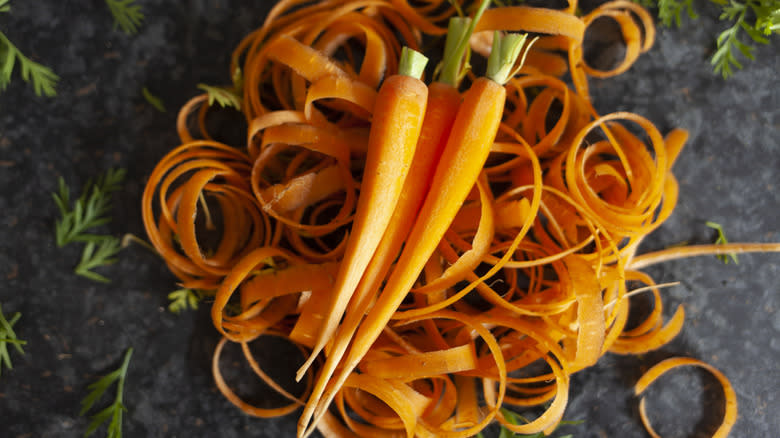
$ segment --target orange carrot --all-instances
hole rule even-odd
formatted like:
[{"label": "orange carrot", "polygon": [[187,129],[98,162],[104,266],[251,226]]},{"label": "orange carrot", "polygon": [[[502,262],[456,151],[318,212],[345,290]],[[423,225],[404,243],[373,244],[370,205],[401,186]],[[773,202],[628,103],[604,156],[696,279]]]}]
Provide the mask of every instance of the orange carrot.
[{"label": "orange carrot", "polygon": [[[510,77],[525,40],[524,36],[511,40],[515,45],[510,49],[501,45],[505,40],[496,36],[494,46],[495,55],[490,58],[488,68],[492,79],[484,77],[477,79],[465,94],[432,181],[430,189],[407,241],[412,244],[406,246],[376,303],[366,316],[353,339],[349,353],[339,372],[320,401],[312,395],[306,407],[317,405],[312,426],[306,423],[303,416],[299,426],[299,435],[307,436],[324,413],[337,392],[380,334],[411,288],[477,180],[495,139],[503,113],[506,91],[502,84]],[[328,377],[321,374],[318,380]]]},{"label": "orange carrot", "polygon": [[410,49],[404,49],[399,73],[386,79],[379,91],[374,108],[363,180],[351,233],[334,287],[330,305],[316,344],[309,358],[299,371],[298,378],[302,376],[331,337],[341,319],[345,309],[387,227],[400,196],[404,181],[410,168],[421,129],[426,108],[428,91],[426,86],[419,78],[427,60],[420,54],[417,58]]}]

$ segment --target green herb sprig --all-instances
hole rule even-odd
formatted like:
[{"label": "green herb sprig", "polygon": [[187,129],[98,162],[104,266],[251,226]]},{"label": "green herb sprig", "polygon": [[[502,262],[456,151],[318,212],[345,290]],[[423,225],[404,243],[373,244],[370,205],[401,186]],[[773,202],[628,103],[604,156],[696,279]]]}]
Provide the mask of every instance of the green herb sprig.
[{"label": "green herb sprig", "polygon": [[[56,95],[56,87],[59,77],[49,68],[33,61],[24,55],[10,40],[4,33],[0,32],[0,91],[4,91],[10,83],[15,66],[18,62],[21,72],[21,76],[24,81],[33,85],[34,91],[37,96],[43,96],[52,97]],[[0,13],[4,12],[8,13],[11,9],[9,0],[0,0]]]},{"label": "green herb sprig", "polygon": [[147,87],[143,87],[142,94],[146,101],[156,109],[160,112],[166,112],[166,109],[162,100],[162,99],[151,93],[151,92]]},{"label": "green herb sprig", "polygon": [[201,83],[197,85],[197,88],[206,92],[208,96],[208,102],[210,106],[213,106],[215,102],[225,108],[232,107],[237,110],[241,110],[241,98],[237,92],[237,90],[226,87],[218,86],[213,86]]},{"label": "green herb sprig", "polygon": [[92,271],[93,268],[107,265],[115,262],[114,256],[121,250],[121,243],[118,238],[108,235],[101,235],[90,232],[93,228],[110,222],[111,194],[120,188],[126,174],[125,169],[111,169],[106,174],[99,177],[93,182],[87,182],[81,195],[71,207],[70,191],[63,178],[59,178],[59,192],[52,195],[62,217],[56,221],[55,228],[56,243],[60,247],[73,242],[82,242],[86,244],[83,250],[80,261],[76,268],[75,273],[99,282],[109,282],[109,279]]},{"label": "green herb sprig", "polygon": [[[714,72],[720,74],[726,79],[734,74],[734,69],[742,69],[743,65],[739,59],[737,53],[750,60],[754,60],[754,46],[744,42],[743,34],[747,34],[754,43],[768,44],[770,35],[780,33],[780,0],[709,0],[720,8],[720,20],[729,22],[730,26],[719,34],[716,39],[716,50],[711,59]],[[678,28],[682,27],[682,16],[684,11],[691,19],[699,18],[693,6],[693,0],[632,0],[646,7],[656,7],[662,24],[669,27],[674,23]]]},{"label": "green herb sprig", "polygon": [[102,266],[106,266],[114,263],[118,260],[114,257],[121,249],[121,243],[120,239],[112,236],[107,236],[96,242],[88,242],[84,249],[79,263],[74,270],[75,273],[98,282],[109,283],[110,279],[100,274],[93,272],[92,269]]},{"label": "green herb sprig", "polygon": [[[722,3],[721,20],[728,20],[732,22],[731,26],[720,34],[717,39],[717,49],[711,60],[715,72],[727,78],[733,75],[732,66],[741,69],[742,65],[735,56],[735,49],[749,60],[755,60],[754,46],[743,43],[740,39],[740,30],[744,31],[755,43],[768,44],[770,40],[766,37],[774,33],[780,33],[780,0],[749,0],[745,2],[731,1]],[[756,20],[751,24],[747,18],[748,10],[752,10]]]},{"label": "green herb sprig", "polygon": [[111,207],[111,193],[116,191],[120,188],[126,174],[125,169],[111,169],[105,175],[98,177],[96,181],[87,183],[81,195],[76,201],[72,209],[70,207],[70,191],[63,178],[59,177],[59,192],[53,195],[62,217],[56,224],[56,233],[57,245],[61,247],[72,242],[96,242],[104,237],[85,232],[90,229],[109,222],[111,218],[107,217]]},{"label": "green herb sprig", "polygon": [[[720,224],[710,221],[706,221],[705,225],[717,231],[717,236],[715,244],[727,244],[728,242],[722,227]],[[725,264],[729,264],[729,257],[733,260],[735,264],[739,264],[736,253],[731,253],[727,254],[722,254],[717,256],[719,260],[720,260]]]},{"label": "green herb sprig", "polygon": [[243,91],[243,74],[241,69],[236,67],[231,77],[232,83],[232,87],[228,86],[214,86],[201,83],[197,85],[197,88],[205,91],[208,97],[208,105],[213,106],[216,102],[224,108],[231,107],[240,111]]},{"label": "green herb sprig", "polygon": [[111,387],[114,382],[118,382],[116,395],[112,404],[90,417],[90,422],[84,435],[86,437],[92,434],[104,423],[109,421],[107,438],[122,438],[122,425],[123,413],[127,410],[123,403],[123,391],[130,359],[133,352],[133,348],[129,348],[126,352],[121,366],[116,370],[102,377],[97,381],[88,386],[90,392],[81,402],[81,410],[79,415],[84,416],[92,407],[106,392]]},{"label": "green herb sprig", "polygon": [[138,30],[144,18],[144,15],[140,6],[135,3],[135,0],[105,0],[108,6],[114,19],[114,28],[119,28],[128,35],[132,35],[138,32]]},{"label": "green herb sprig", "polygon": [[169,311],[175,314],[179,314],[183,311],[190,309],[194,310],[198,309],[198,303],[202,300],[202,295],[199,291],[187,288],[183,288],[172,292],[168,295],[170,302],[168,308]]},{"label": "green herb sprig", "polygon": [[26,341],[18,339],[16,334],[13,329],[14,324],[20,319],[21,315],[19,312],[14,313],[8,321],[2,311],[2,306],[0,306],[0,375],[4,366],[9,370],[13,368],[10,357],[8,343],[21,354],[25,354],[22,345],[26,345]]}]

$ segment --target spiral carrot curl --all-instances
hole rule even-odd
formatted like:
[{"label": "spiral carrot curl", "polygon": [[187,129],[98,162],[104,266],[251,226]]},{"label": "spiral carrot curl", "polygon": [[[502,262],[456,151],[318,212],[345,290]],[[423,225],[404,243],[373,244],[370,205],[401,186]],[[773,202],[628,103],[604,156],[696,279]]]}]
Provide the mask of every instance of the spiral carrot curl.
[{"label": "spiral carrot curl", "polygon": [[[427,81],[417,73],[397,84],[403,47],[419,51],[447,35],[449,20],[475,5],[436,0],[280,0],[259,28],[246,36],[234,50],[229,71],[241,73],[241,110],[248,124],[246,145],[224,145],[207,131],[208,96],[196,96],[181,109],[177,124],[181,144],[166,154],[152,171],[143,194],[143,220],[150,241],[183,286],[213,292],[212,320],[223,337],[214,354],[213,371],[219,391],[245,413],[259,417],[286,415],[306,405],[298,436],[309,435],[316,427],[325,437],[471,437],[495,421],[516,433],[550,432],[560,422],[567,404],[570,375],[594,365],[604,353],[638,354],[662,347],[684,328],[683,306],[664,322],[660,287],[640,269],[663,261],[704,254],[780,250],[780,244],[740,244],[677,248],[638,256],[638,244],[673,213],[679,188],[671,168],[688,135],[677,128],[664,137],[650,121],[633,113],[598,114],[589,101],[588,77],[609,77],[625,72],[654,42],[654,26],[646,11],[631,1],[614,0],[580,17],[575,0],[558,10],[520,6],[489,8],[451,44],[470,46],[476,56],[490,56],[503,32],[532,32],[536,39],[506,65],[504,87],[465,72],[468,56],[447,65],[447,85]],[[250,349],[251,342],[270,335],[294,344],[309,361],[298,376],[307,382],[301,395],[291,394],[261,370]],[[254,373],[291,403],[277,408],[261,408],[242,400],[222,377],[220,356],[226,343],[239,343]],[[601,17],[617,22],[626,46],[624,58],[611,70],[600,70],[585,61],[582,42],[589,25]],[[637,384],[637,392],[672,366],[697,365],[714,372],[726,391],[728,410],[718,436],[725,436],[737,417],[730,381],[707,364],[681,358],[652,369]],[[626,328],[632,296],[628,282],[643,282],[654,300],[654,310],[634,328]],[[545,406],[544,412],[526,424],[513,425],[500,409]],[[439,59],[438,49],[426,49],[430,58]]]}]

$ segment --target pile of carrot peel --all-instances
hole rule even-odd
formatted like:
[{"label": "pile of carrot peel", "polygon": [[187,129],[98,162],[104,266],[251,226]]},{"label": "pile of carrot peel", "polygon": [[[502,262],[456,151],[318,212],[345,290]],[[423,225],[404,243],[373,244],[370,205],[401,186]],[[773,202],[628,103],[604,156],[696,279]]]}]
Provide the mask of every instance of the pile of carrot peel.
[{"label": "pile of carrot peel", "polygon": [[[246,414],[268,418],[302,410],[297,435],[307,436],[317,429],[326,437],[471,437],[495,421],[515,433],[551,432],[563,418],[571,374],[593,365],[606,353],[639,354],[664,346],[683,329],[683,306],[665,321],[659,285],[639,268],[683,256],[744,251],[778,251],[777,244],[690,247],[637,256],[639,243],[673,213],[679,189],[671,168],[688,135],[676,129],[663,136],[650,121],[634,113],[597,114],[588,95],[588,77],[606,78],[623,72],[654,43],[652,16],[634,2],[614,0],[580,17],[575,0],[565,8],[453,6],[448,1],[364,0],[282,0],[273,7],[262,26],[247,36],[233,52],[231,72],[241,72],[242,113],[248,125],[246,145],[228,145],[211,138],[207,121],[211,109],[206,95],[196,96],[180,110],[177,126],[181,144],[166,154],[153,170],[143,195],[143,219],[150,241],[183,286],[213,293],[212,320],[223,337],[214,354],[213,371],[219,390]],[[527,32],[536,38],[514,54],[504,81],[496,81],[475,70],[427,81],[422,69],[406,69],[411,51],[438,58],[452,17],[476,17],[460,41],[473,51],[471,64],[494,53],[505,33]],[[227,342],[239,343],[254,373],[290,402],[274,409],[252,406],[235,393],[222,377],[220,356]],[[280,337],[297,345],[306,360],[297,377],[307,384],[303,394],[288,393],[289,382],[274,382],[255,361],[249,345],[265,336]],[[618,23],[626,46],[624,59],[608,71],[587,65],[582,51],[587,27],[601,17]],[[736,419],[736,398],[726,377],[707,364],[683,358],[641,379],[637,394],[669,367],[694,364],[712,370],[724,386],[727,410],[717,436],[726,436]],[[633,292],[628,285],[641,285],[652,297],[653,309],[644,320],[627,328]],[[544,407],[528,424],[512,425],[500,411]],[[426,75],[439,75],[430,64]]]}]

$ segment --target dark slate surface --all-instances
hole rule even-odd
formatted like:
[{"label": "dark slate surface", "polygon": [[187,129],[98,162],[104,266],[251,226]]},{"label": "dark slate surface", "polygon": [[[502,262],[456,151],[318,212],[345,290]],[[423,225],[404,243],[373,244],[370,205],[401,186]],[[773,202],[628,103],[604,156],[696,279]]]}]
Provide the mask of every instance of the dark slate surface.
[{"label": "dark slate surface", "polygon": [[[60,175],[74,187],[112,166],[127,167],[130,179],[119,195],[109,232],[143,234],[139,202],[143,183],[157,159],[177,143],[174,130],[175,110],[194,94],[196,83],[228,83],[228,57],[232,47],[264,18],[262,3],[232,0],[140,1],[148,17],[138,35],[130,37],[112,29],[110,16],[103,0],[12,1],[13,13],[0,15],[0,28],[24,53],[52,67],[62,77],[56,99],[37,98],[17,77],[0,99],[0,301],[6,314],[23,313],[17,332],[28,343],[24,357],[12,352],[15,368],[0,375],[0,437],[78,437],[88,422],[76,414],[89,382],[118,366],[125,348],[135,347],[125,397],[129,410],[125,422],[126,437],[293,437],[295,417],[263,421],[242,415],[216,392],[209,370],[210,354],[217,340],[205,309],[176,316],[163,310],[175,280],[152,254],[135,246],[122,252],[119,263],[102,271],[114,280],[110,285],[98,284],[71,274],[81,250],[75,246],[59,249],[54,245],[53,225],[57,212],[51,196]],[[713,49],[712,37],[720,28],[712,14],[706,14],[686,31],[660,29],[656,46],[622,77],[592,83],[593,98],[599,111],[630,110],[650,118],[664,133],[677,125],[691,130],[691,140],[674,168],[680,182],[680,204],[671,219],[643,245],[646,251],[679,242],[705,243],[714,237],[704,220],[722,223],[732,241],[780,241],[778,174],[780,167],[780,94],[778,43],[757,49],[757,60],[727,82],[711,73],[707,60]],[[579,437],[644,437],[631,387],[643,370],[665,357],[684,354],[710,362],[733,380],[739,398],[740,416],[733,437],[771,437],[780,429],[778,393],[780,378],[780,307],[777,254],[740,256],[740,265],[724,265],[713,257],[669,263],[649,270],[659,282],[679,280],[683,285],[663,291],[668,309],[685,302],[688,318],[682,336],[661,350],[638,358],[607,356],[597,366],[573,377],[568,419],[584,419],[586,423],[561,430]],[[649,394],[652,415],[663,436],[709,436],[720,409],[717,387],[707,375],[691,371],[673,375]],[[144,85],[162,98],[170,111],[159,114],[140,97]],[[282,351],[270,347],[261,353],[269,361],[284,361]]]}]

